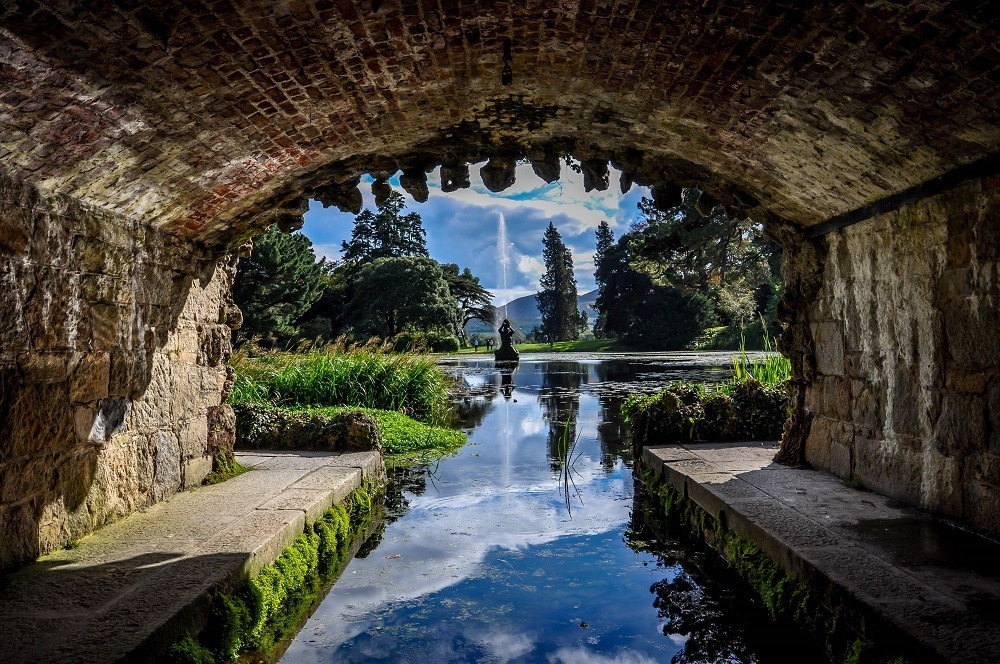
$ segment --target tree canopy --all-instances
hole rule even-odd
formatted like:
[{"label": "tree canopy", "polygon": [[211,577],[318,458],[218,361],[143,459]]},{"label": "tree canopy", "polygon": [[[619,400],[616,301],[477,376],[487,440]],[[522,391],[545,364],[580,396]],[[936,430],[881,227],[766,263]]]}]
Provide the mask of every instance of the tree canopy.
[{"label": "tree canopy", "polygon": [[272,225],[255,239],[250,255],[239,260],[233,286],[234,301],[243,312],[244,322],[238,334],[244,339],[259,336],[272,339],[288,338],[298,336],[300,320],[323,293],[325,261],[317,262],[310,239],[298,232],[287,234]]},{"label": "tree canopy", "polygon": [[445,279],[452,297],[456,300],[459,310],[458,328],[464,328],[471,320],[479,320],[491,326],[494,322],[496,317],[496,309],[491,303],[493,295],[481,285],[479,278],[473,275],[469,267],[461,271],[458,264],[441,264]]},{"label": "tree canopy", "polygon": [[423,332],[443,330],[450,334],[453,330],[459,315],[455,300],[451,294],[441,266],[433,259],[422,257],[387,257],[377,259],[361,267],[354,283],[354,292],[349,308],[354,329],[365,334],[389,338],[408,330]]},{"label": "tree canopy", "polygon": [[343,262],[349,266],[356,266],[379,258],[396,257],[427,257],[426,236],[420,215],[416,212],[402,213],[406,201],[398,191],[392,191],[388,198],[378,205],[376,212],[366,209],[356,216],[350,240],[342,242]]},{"label": "tree canopy", "polygon": [[716,205],[705,215],[697,208],[702,193],[696,188],[683,189],[681,204],[664,212],[656,208],[651,200],[643,198],[638,206],[644,218],[629,234],[630,263],[634,269],[649,276],[657,285],[668,285],[689,292],[701,292],[711,296],[721,313],[735,323],[759,313],[762,285],[773,290],[776,281],[774,257],[780,249],[764,237],[762,225],[749,219],[729,216],[722,205]]}]

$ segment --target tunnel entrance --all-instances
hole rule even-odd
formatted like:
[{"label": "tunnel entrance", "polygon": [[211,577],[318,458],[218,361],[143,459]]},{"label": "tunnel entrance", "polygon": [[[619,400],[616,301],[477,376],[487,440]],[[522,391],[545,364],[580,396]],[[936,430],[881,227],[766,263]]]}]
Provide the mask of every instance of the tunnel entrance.
[{"label": "tunnel entrance", "polygon": [[470,162],[486,161],[484,183],[502,189],[522,157],[545,179],[564,153],[573,152],[590,182],[603,184],[609,162],[670,205],[684,187],[697,186],[728,209],[761,222],[784,247],[783,348],[794,364],[794,410],[783,458],[821,468],[994,534],[1000,532],[997,356],[1000,325],[997,282],[998,18],[964,3],[772,5],[768,3],[650,6],[641,2],[496,5],[304,0],[242,7],[188,3],[70,5],[46,1],[11,4],[0,9],[0,474],[0,567],[16,564],[195,483],[210,470],[212,453],[231,433],[228,324],[238,319],[228,297],[235,249],[272,222],[289,229],[299,225],[306,196],[352,211],[361,197],[355,186],[364,173],[383,184],[395,171],[415,199],[424,195],[426,170],[441,165],[442,189],[464,186]]}]

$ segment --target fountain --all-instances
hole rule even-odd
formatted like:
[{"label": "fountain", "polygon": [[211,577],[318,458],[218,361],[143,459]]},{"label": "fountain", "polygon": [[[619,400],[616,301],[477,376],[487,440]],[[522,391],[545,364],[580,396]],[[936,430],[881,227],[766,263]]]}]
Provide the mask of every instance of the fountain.
[{"label": "fountain", "polygon": [[507,275],[507,266],[509,261],[508,250],[508,240],[505,216],[500,212],[498,222],[498,259],[501,266],[502,282],[503,289],[502,293],[503,303],[503,321],[497,331],[502,343],[494,352],[495,362],[499,364],[517,364],[519,360],[519,354],[512,344],[512,340],[515,332],[507,316],[506,304],[508,296]]}]

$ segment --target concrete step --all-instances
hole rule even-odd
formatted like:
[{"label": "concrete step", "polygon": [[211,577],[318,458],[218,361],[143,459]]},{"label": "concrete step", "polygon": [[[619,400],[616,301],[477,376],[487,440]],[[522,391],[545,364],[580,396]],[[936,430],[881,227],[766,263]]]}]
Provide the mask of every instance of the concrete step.
[{"label": "concrete step", "polygon": [[213,589],[235,584],[270,563],[304,530],[304,525],[344,499],[367,478],[385,473],[381,457],[377,452],[338,454],[311,452],[269,452],[237,453],[239,461],[253,470],[227,481],[183,492],[82,539],[75,548],[55,552],[3,578],[0,593],[0,662],[115,662],[151,641],[172,641],[186,630],[200,628]]},{"label": "concrete step", "polygon": [[649,447],[643,449],[643,464],[661,473],[665,481],[718,519],[721,514],[728,528],[752,541],[784,569],[800,579],[820,579],[838,589],[859,612],[858,620],[883,621],[912,645],[917,644],[936,661],[1000,663],[1000,545],[875,493],[846,485],[843,480],[819,471],[793,468],[772,462],[777,443],[703,443]]}]

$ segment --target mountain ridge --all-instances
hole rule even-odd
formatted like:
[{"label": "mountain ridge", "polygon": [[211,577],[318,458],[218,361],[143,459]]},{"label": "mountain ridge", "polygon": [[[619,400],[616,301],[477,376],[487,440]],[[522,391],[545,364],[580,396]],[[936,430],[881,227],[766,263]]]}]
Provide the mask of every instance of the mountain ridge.
[{"label": "mountain ridge", "polygon": [[[537,293],[516,298],[506,304],[507,316],[511,321],[514,327],[523,333],[528,333],[537,325],[541,325],[541,315],[537,305]],[[591,326],[596,317],[596,312],[589,307],[597,300],[598,290],[597,289],[578,295],[577,300],[578,310],[586,312]],[[490,327],[480,321],[476,320],[469,323],[466,327],[467,333],[479,333],[492,331]],[[502,313],[504,307],[498,307]]]}]

